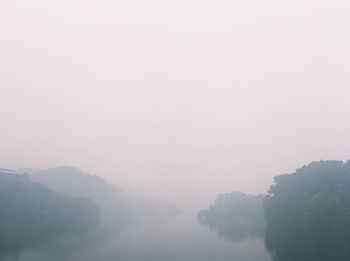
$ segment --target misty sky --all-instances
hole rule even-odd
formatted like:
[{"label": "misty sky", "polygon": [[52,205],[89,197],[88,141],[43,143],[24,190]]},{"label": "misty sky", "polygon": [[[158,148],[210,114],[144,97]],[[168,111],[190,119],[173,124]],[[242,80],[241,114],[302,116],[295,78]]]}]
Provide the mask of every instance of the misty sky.
[{"label": "misty sky", "polygon": [[127,184],[155,195],[169,199],[181,205],[192,204],[206,206],[219,193],[235,190],[251,193],[265,193],[275,175],[290,172],[315,159],[349,159],[350,141],[350,5],[348,1],[334,1],[298,0],[294,1],[262,0],[151,0],[0,0],[0,168],[47,168],[62,165],[75,166],[85,171],[99,175],[116,184]]}]

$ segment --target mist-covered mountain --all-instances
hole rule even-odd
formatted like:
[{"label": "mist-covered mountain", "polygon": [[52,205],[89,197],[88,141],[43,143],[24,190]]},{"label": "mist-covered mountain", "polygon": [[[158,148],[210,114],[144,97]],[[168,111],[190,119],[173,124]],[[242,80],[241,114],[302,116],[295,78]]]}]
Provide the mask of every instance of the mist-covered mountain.
[{"label": "mist-covered mountain", "polygon": [[99,208],[93,201],[87,198],[79,197],[73,197],[56,192],[39,183],[35,182],[26,174],[17,174],[11,170],[0,169],[0,251],[1,255],[12,254],[25,246],[36,245],[46,240],[59,235],[68,234],[84,233],[93,229],[99,222]]},{"label": "mist-covered mountain", "polygon": [[219,195],[214,203],[209,206],[210,209],[200,210],[197,216],[198,220],[201,224],[207,225],[212,229],[218,232],[218,234],[226,238],[234,239],[240,239],[249,236],[263,235],[265,226],[263,204],[264,195],[249,195],[239,192],[233,192]]},{"label": "mist-covered mountain", "polygon": [[133,224],[148,223],[154,223],[177,217],[182,212],[174,205],[162,200],[140,197],[136,198],[120,190],[115,186],[106,182],[106,181],[95,175],[91,175],[73,167],[59,167],[40,171],[34,171],[30,174],[33,179],[55,191],[68,195],[78,197],[87,197],[92,199],[99,207],[101,211],[101,226],[110,228],[112,227],[117,229],[121,226]]}]

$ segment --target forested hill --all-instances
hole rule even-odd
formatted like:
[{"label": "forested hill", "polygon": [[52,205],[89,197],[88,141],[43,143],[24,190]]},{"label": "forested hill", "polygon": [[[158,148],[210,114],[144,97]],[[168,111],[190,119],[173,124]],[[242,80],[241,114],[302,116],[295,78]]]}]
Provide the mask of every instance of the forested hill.
[{"label": "forested hill", "polygon": [[93,201],[87,198],[73,197],[61,194],[53,191],[41,184],[34,182],[27,174],[13,174],[14,172],[1,169],[0,174],[0,248],[2,254],[11,253],[25,246],[38,244],[49,238],[68,233],[84,233],[94,228],[99,223],[99,209]]},{"label": "forested hill", "polygon": [[267,223],[266,236],[266,244],[273,254],[275,260],[334,260],[341,261],[350,260],[350,161],[344,163],[341,161],[317,161],[298,169],[294,173],[281,175],[274,178],[274,182],[269,191],[264,203],[265,213]]},{"label": "forested hill", "polygon": [[215,202],[209,206],[209,209],[199,211],[198,216],[197,216],[200,223],[208,225],[222,236],[233,239],[240,239],[244,237],[263,234],[264,228],[263,199],[265,195],[247,195],[243,193],[234,191],[230,193],[226,193],[218,196]]},{"label": "forested hill", "polygon": [[30,176],[35,180],[58,192],[73,196],[81,196],[90,198],[101,208],[101,226],[115,229],[127,225],[132,225],[144,223],[154,223],[176,218],[181,212],[175,205],[162,200],[146,198],[136,198],[129,195],[120,190],[115,186],[107,182],[101,178],[95,175],[91,175],[73,167],[59,167],[40,171],[34,171]]}]

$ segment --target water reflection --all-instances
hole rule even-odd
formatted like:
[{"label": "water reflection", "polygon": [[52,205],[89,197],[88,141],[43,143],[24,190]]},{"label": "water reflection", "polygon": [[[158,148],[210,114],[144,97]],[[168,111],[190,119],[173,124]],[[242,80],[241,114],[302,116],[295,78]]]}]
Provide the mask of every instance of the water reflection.
[{"label": "water reflection", "polygon": [[133,227],[107,234],[106,231],[96,230],[83,234],[67,234],[44,236],[39,233],[23,235],[15,240],[13,236],[1,234],[0,239],[0,261],[16,260],[21,261],[54,261],[59,260],[78,261],[97,260],[146,261],[172,261],[199,260],[204,261],[221,260],[225,261],[231,260],[272,261],[325,261],[331,260],[344,261],[350,260],[349,239],[326,235],[322,236],[314,234],[306,235],[291,234],[285,235],[274,233],[266,233],[264,242],[262,233],[257,231],[220,230],[216,227],[197,224],[192,216],[191,219],[181,219],[156,225]]},{"label": "water reflection", "polygon": [[239,243],[249,239],[256,238],[264,239],[265,247],[273,261],[327,261],[331,260],[344,261],[350,260],[350,239],[345,232],[339,230],[337,234],[326,233],[322,233],[322,230],[306,233],[297,230],[293,233],[284,233],[282,229],[275,228],[273,229],[267,230],[266,235],[264,230],[250,230],[245,228],[239,229],[236,227],[230,229],[228,226],[222,227],[218,225],[209,224],[198,219],[200,224],[209,228],[211,232],[215,233],[222,238],[237,243]]},{"label": "water reflection", "polygon": [[350,260],[350,238],[328,234],[311,233],[307,234],[295,232],[294,234],[283,235],[280,233],[274,233],[274,231],[268,231],[265,238],[265,245],[271,256],[274,261],[296,261],[294,260],[303,261],[327,261],[331,260],[342,261],[346,261]]},{"label": "water reflection", "polygon": [[24,231],[16,231],[13,228],[12,233],[0,233],[0,260],[4,260],[10,258],[18,259],[24,252],[35,249],[40,251],[49,252],[55,255],[68,255],[82,249],[93,247],[102,242],[113,235],[99,231],[101,230],[88,231],[84,233],[51,233],[44,231],[37,230],[34,232],[27,233]]},{"label": "water reflection", "polygon": [[264,230],[262,229],[249,229],[246,227],[242,228],[236,227],[222,226],[210,224],[205,222],[200,219],[198,219],[199,224],[200,224],[209,228],[211,232],[215,232],[218,236],[226,240],[229,240],[233,242],[238,242],[251,238],[258,238],[263,239],[264,237]]},{"label": "water reflection", "polygon": [[111,261],[189,261],[211,261],[215,260],[228,261],[244,261],[248,260],[267,261],[271,261],[268,253],[265,249],[264,244],[262,239],[252,238],[247,238],[241,241],[222,240],[216,235],[198,223],[194,216],[185,216],[177,219],[155,225],[144,225],[130,227],[116,232],[115,235],[105,235],[96,231],[83,235],[62,235],[58,237],[51,238],[39,245],[28,245],[21,249],[16,257],[4,258],[0,261],[56,261],[60,260],[71,261],[94,261],[98,260]]}]

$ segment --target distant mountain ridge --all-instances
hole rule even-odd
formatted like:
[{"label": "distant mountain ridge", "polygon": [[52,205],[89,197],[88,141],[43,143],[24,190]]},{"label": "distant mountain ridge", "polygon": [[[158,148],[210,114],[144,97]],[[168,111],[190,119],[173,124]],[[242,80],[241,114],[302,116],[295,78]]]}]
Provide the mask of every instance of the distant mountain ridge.
[{"label": "distant mountain ridge", "polygon": [[28,169],[30,174],[23,173],[24,169],[16,171],[0,168],[0,260],[9,256],[17,256],[22,251],[28,248],[37,247],[51,240],[62,237],[68,238],[73,245],[79,245],[80,240],[95,245],[94,237],[101,240],[128,226],[135,226],[147,224],[154,224],[175,218],[182,212],[174,205],[162,200],[149,199],[144,197],[140,198],[130,196],[96,175],[91,175],[73,167],[59,167],[47,170]]},{"label": "distant mountain ridge", "polygon": [[178,216],[181,212],[176,206],[165,201],[146,198],[140,198],[132,197],[115,186],[107,182],[103,179],[95,175],[91,175],[73,167],[65,166],[34,172],[30,175],[34,180],[45,185],[53,190],[67,195],[85,197],[91,198],[101,209],[101,226],[112,228],[129,224],[150,223],[164,221]]}]

